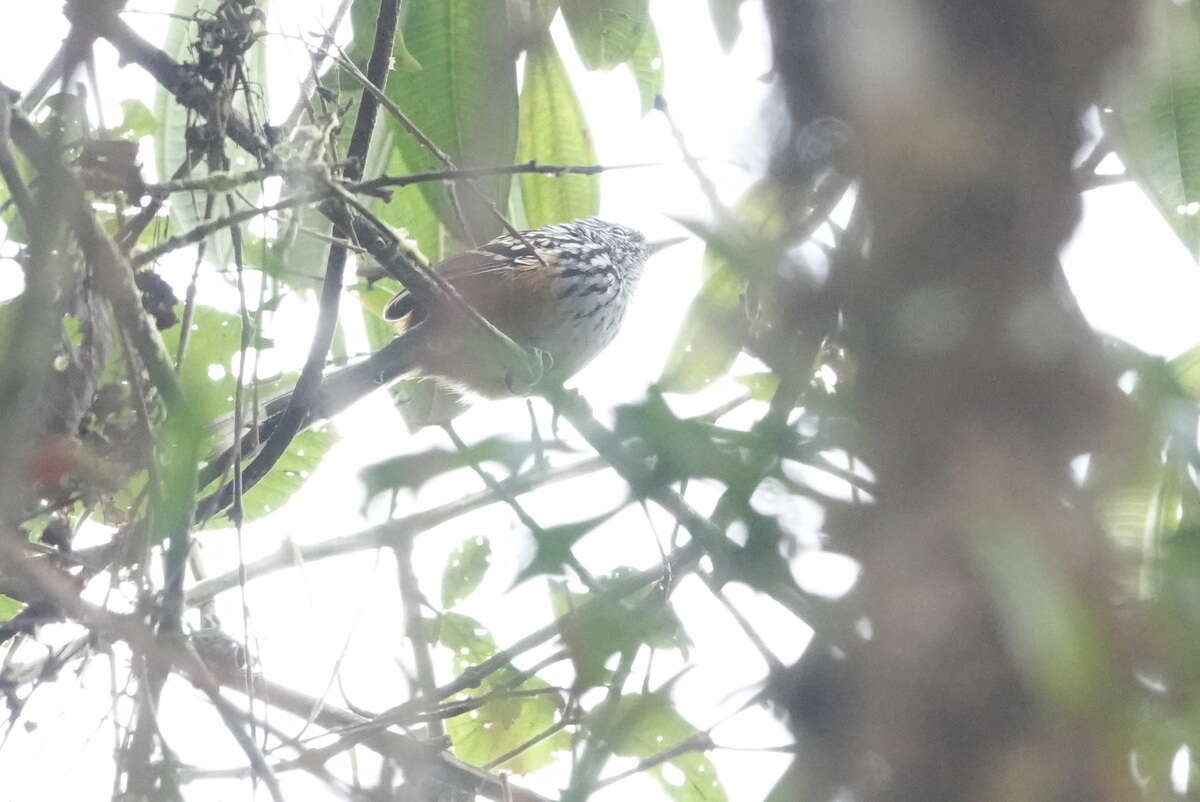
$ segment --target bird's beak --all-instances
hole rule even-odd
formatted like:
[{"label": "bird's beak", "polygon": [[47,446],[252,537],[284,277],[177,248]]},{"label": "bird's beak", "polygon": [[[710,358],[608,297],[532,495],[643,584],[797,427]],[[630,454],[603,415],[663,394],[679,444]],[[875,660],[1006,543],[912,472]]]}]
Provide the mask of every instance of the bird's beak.
[{"label": "bird's beak", "polygon": [[648,255],[652,255],[673,245],[686,241],[689,237],[675,237],[672,238],[657,240],[646,243],[645,248]]}]

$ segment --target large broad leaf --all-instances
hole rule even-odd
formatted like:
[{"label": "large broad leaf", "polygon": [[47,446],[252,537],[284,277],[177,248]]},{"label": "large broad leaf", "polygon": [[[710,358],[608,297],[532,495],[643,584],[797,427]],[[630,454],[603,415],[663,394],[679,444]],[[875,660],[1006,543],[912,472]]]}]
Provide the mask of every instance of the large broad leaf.
[{"label": "large broad leaf", "polygon": [[[507,41],[507,15],[505,3],[494,0],[413,0],[408,6],[403,32],[410,54],[421,66],[420,71],[395,75],[388,85],[388,94],[410,118],[458,167],[483,167],[512,164],[516,151],[517,123],[517,86],[514,55]],[[422,183],[422,190],[442,221],[461,239],[486,241],[502,230],[490,205],[506,209],[511,177],[495,176],[475,181],[484,198],[464,185],[455,185],[458,202],[471,232],[463,232],[446,184]],[[405,132],[396,138],[404,163],[415,171],[438,171],[445,166],[414,137]]]},{"label": "large broad leaf", "polygon": [[[203,120],[176,101],[170,93],[160,87],[155,96],[154,122],[154,148],[156,169],[159,180],[165,180],[174,174],[187,159],[187,130],[189,123],[203,125]],[[192,20],[202,15],[211,17],[222,0],[176,0],[169,24],[163,50],[178,62],[194,61],[191,44],[197,32]],[[208,202],[206,192],[193,192],[174,195],[169,206],[171,224],[177,232],[190,230],[204,221]],[[250,50],[246,59],[247,81],[256,91],[256,118],[262,118],[261,108],[268,108],[266,52],[260,44]],[[232,254],[232,245],[228,233],[220,233],[207,239],[205,255],[208,261],[219,266],[227,265]],[[229,170],[234,171],[248,170],[259,166],[253,156],[229,143],[226,153],[230,160]],[[241,187],[239,196],[252,202],[258,198],[259,190],[255,184]],[[240,92],[232,104],[239,113],[246,114],[244,97]],[[190,173],[194,177],[206,175],[208,168],[202,163],[194,165]],[[223,199],[213,210],[213,217],[227,214]],[[269,0],[262,0],[258,5],[265,14]]]},{"label": "large broad leaf", "polygon": [[[523,87],[521,95],[518,159],[523,162],[532,160],[545,164],[593,164],[596,157],[586,119],[563,63],[550,36],[544,35],[527,51]],[[572,175],[557,177],[538,175],[521,175],[521,192],[528,225],[532,227],[596,215],[599,208],[599,184],[596,176]]]},{"label": "large broad leaf", "polygon": [[1121,158],[1194,257],[1200,258],[1200,175],[1200,10],[1192,3],[1177,3],[1170,0],[1152,0],[1148,5],[1148,48],[1142,68],[1118,94],[1114,108]]},{"label": "large broad leaf", "polygon": [[648,0],[563,0],[561,8],[583,64],[590,69],[610,69],[631,59],[643,37],[644,32],[649,22]]}]

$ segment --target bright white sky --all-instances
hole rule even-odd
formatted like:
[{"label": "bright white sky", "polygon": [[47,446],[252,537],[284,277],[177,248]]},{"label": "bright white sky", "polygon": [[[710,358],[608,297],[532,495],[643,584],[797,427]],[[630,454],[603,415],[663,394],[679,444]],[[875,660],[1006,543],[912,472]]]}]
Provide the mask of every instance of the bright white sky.
[{"label": "bright white sky", "polygon": [[[364,554],[310,565],[249,585],[252,631],[264,674],[316,696],[327,688],[336,668],[353,703],[380,710],[404,698],[406,654],[390,556]],[[1193,312],[1200,293],[1200,272],[1136,187],[1117,186],[1088,194],[1084,224],[1063,255],[1071,282],[1093,324],[1146,350],[1171,356],[1200,341],[1200,317]],[[751,0],[743,6],[744,37],[728,58],[719,49],[703,3],[651,3],[662,42],[671,110],[726,200],[732,202],[751,180],[767,148],[755,135],[770,64],[760,2]],[[587,73],[566,45],[562,49],[588,113],[601,163],[663,162],[665,167],[604,175],[602,216],[636,226],[654,238],[679,232],[669,216],[704,216],[705,204],[664,123],[655,113],[641,118],[635,87],[627,72]],[[109,703],[107,665],[97,658],[77,683],[72,676],[36,697],[27,714],[40,725],[31,735],[18,729],[0,752],[0,772],[23,799],[103,799],[111,793],[111,722],[101,724]],[[404,451],[448,445],[440,430],[408,435],[384,398],[367,399],[336,422],[344,438],[298,498],[284,509],[246,530],[247,557],[273,552],[285,540],[304,543],[350,534],[381,520],[384,510],[363,515],[359,467]],[[658,375],[700,275],[701,245],[691,241],[654,260],[619,339],[575,380],[601,413],[636,398]],[[484,584],[462,611],[480,618],[503,646],[549,619],[544,585],[534,580],[506,593],[529,543],[510,511],[499,504],[438,529],[418,541],[416,556],[425,591],[433,600],[447,553],[463,538],[490,535],[495,562]],[[766,666],[720,605],[696,583],[684,582],[674,601],[696,645],[690,659],[696,666],[677,683],[675,697],[696,726],[707,727],[736,711]],[[0,82],[19,89],[32,84],[66,31],[58,3],[22,3],[23,21],[0,32]],[[640,509],[633,506],[581,543],[579,557],[596,571],[620,564],[655,565],[659,553]],[[199,720],[220,728],[193,690],[177,686],[163,703],[188,712],[187,729],[170,729],[181,717],[166,710],[167,734],[185,762],[214,766],[240,766],[245,760],[227,738],[197,738]],[[526,508],[543,523],[577,520],[612,508],[624,495],[623,485],[610,477],[590,476],[526,498]],[[762,799],[788,761],[778,754],[718,751],[713,756],[733,801]],[[777,607],[740,587],[732,594],[784,662],[796,659],[808,634]],[[784,744],[787,733],[768,714],[753,707],[713,732],[718,743],[746,746]],[[110,50],[100,49],[101,84],[110,123],[119,117],[115,102],[136,95],[151,105],[153,86],[135,67],[117,71]],[[457,422],[464,439],[527,429],[523,401],[478,406]],[[271,31],[291,35],[318,30],[326,0],[291,0],[272,9]],[[290,344],[279,359],[297,365],[306,349],[312,310],[298,305],[277,319],[276,341]],[[479,489],[475,479],[432,481],[417,497],[400,498],[402,512],[427,508]],[[157,41],[172,0],[130,0],[130,7],[148,12],[128,19]],[[597,800],[661,798],[652,780],[637,776],[595,796]],[[214,539],[204,553],[213,574],[227,569],[237,556],[231,533]],[[294,70],[271,71],[270,95],[277,110],[291,107]],[[695,398],[677,399],[680,411],[700,411],[735,393],[727,383]],[[217,781],[191,785],[198,798],[248,798],[246,789]],[[239,630],[240,600],[236,592],[223,595],[218,613],[231,632]],[[528,784],[552,796],[563,783],[566,766],[557,766]],[[304,51],[297,41],[275,38],[273,55],[303,63]],[[353,352],[365,348],[352,300],[345,308]],[[294,773],[285,778],[302,798],[324,798],[319,789]],[[817,513],[797,501],[792,517],[817,531]],[[662,682],[682,664],[660,655],[653,677]],[[653,508],[650,513],[658,537],[668,537],[671,520]],[[818,567],[809,580],[839,582],[843,574]],[[688,497],[703,509],[712,493],[699,486]],[[0,262],[0,285],[14,266]],[[544,432],[549,416],[539,409]]]}]

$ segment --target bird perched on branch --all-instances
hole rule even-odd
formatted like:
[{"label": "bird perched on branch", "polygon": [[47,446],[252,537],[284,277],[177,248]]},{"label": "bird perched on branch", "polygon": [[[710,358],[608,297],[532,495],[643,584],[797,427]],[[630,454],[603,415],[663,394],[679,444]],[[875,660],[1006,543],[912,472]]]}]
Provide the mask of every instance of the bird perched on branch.
[{"label": "bird perched on branch", "polygon": [[[456,291],[461,301],[444,294],[427,300],[403,290],[386,307],[385,318],[397,321],[402,330],[396,339],[363,361],[324,376],[309,408],[308,423],[332,416],[371,391],[411,373],[435,379],[449,388],[494,398],[529,393],[570,378],[615,337],[648,257],[683,238],[649,242],[639,231],[592,217],[498,237],[484,245],[456,254],[433,266],[432,270]],[[515,343],[540,357],[542,371],[531,379],[515,376],[470,317],[472,309]],[[269,437],[276,417],[288,405],[288,395],[269,402],[256,441]]]},{"label": "bird perched on branch", "polygon": [[651,242],[635,229],[591,217],[495,238],[485,245],[456,254],[432,267],[461,296],[461,300],[518,345],[540,356],[542,371],[530,381],[515,376],[483,338],[488,336],[471,323],[467,308],[445,296],[424,303],[406,290],[394,296],[383,315],[404,327],[398,338],[363,362],[324,377],[313,408],[315,415],[328,417],[371,390],[409,372],[435,379],[451,388],[494,398],[528,393],[571,377],[612,341],[619,328],[648,257],[683,238]]}]

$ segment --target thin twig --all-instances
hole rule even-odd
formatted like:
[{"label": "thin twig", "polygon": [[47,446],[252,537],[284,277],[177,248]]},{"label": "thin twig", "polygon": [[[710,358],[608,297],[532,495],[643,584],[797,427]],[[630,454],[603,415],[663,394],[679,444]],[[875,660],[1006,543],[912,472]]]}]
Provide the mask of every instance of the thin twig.
[{"label": "thin twig", "polygon": [[134,268],[150,263],[175,250],[200,242],[216,232],[239,225],[262,215],[310,203],[328,195],[327,191],[315,190],[296,194],[265,206],[244,209],[199,225],[181,234],[173,236],[146,250],[134,255],[132,261]]},{"label": "thin twig", "polygon": [[704,752],[716,748],[707,732],[700,732],[693,735],[676,745],[657,754],[639,761],[637,765],[615,775],[598,780],[594,787],[598,789],[613,784],[630,776],[640,773],[674,759],[684,754],[696,751]]},{"label": "thin twig", "polygon": [[[366,550],[393,545],[398,539],[410,537],[467,513],[501,501],[492,490],[485,490],[450,503],[388,522],[361,532],[311,544],[299,545],[287,544],[274,553],[244,565],[245,581],[250,581],[301,562],[311,562]],[[597,457],[562,467],[528,472],[505,483],[504,487],[511,494],[526,493],[555,482],[571,479],[607,468],[607,463]],[[187,598],[189,605],[203,604],[220,593],[238,587],[239,571],[234,570],[202,581],[189,590]]]},{"label": "thin twig", "polygon": [[296,102],[282,125],[286,137],[290,138],[298,125],[305,110],[310,108],[310,98],[319,80],[322,63],[326,57],[328,48],[333,45],[337,32],[351,5],[353,0],[341,0],[317,47],[310,50],[311,60],[310,70],[302,85]]},{"label": "thin twig", "polygon": [[402,187],[425,182],[468,180],[478,178],[504,175],[533,174],[561,177],[571,175],[593,175],[613,171],[661,166],[656,163],[641,163],[614,165],[545,165],[531,161],[509,166],[450,169],[415,173],[399,176],[384,175],[364,181],[346,184],[345,188],[351,192],[369,193],[392,187]]},{"label": "thin twig", "polygon": [[[469,466],[491,491],[497,495],[515,513],[522,524],[541,541],[548,537],[545,531],[510,493],[485,469],[472,457],[469,447],[458,435],[451,423],[447,422],[443,427],[457,450],[468,457]],[[568,549],[565,561],[589,589],[595,591],[600,587],[597,581],[572,552]]]},{"label": "thin twig", "polygon": [[[347,252],[345,248],[330,246],[319,302],[318,315],[307,358],[285,409],[261,450],[246,469],[243,479],[246,491],[273,467],[309,418],[313,400],[320,386],[325,360],[336,330]],[[399,16],[399,0],[382,0],[376,26],[375,39],[368,67],[368,84],[373,87],[385,87]],[[360,102],[347,156],[351,163],[348,169],[349,176],[354,179],[367,154],[377,111],[375,96],[367,91]],[[222,489],[216,497],[221,508],[228,506],[226,489]],[[339,234],[335,228],[335,234],[345,236],[349,233],[345,229]]]},{"label": "thin twig", "polygon": [[[423,600],[412,561],[413,537],[403,537],[395,540],[392,550],[395,557],[399,589],[404,610],[405,634],[411,644],[416,674],[416,686],[420,696],[428,696],[437,685],[434,671],[430,645],[421,611]],[[434,738],[444,736],[445,730],[442,721],[436,718],[427,722],[429,735]]]},{"label": "thin twig", "polygon": [[486,763],[482,767],[485,771],[490,771],[499,767],[562,730],[575,721],[566,717],[560,717],[557,721],[531,737],[524,742]]},{"label": "thin twig", "polygon": [[[448,170],[458,169],[450,157],[433,142],[386,94],[370,85],[351,61],[343,56],[336,54],[335,59],[350,75],[363,84],[366,91],[374,95],[379,102],[401,125],[410,134]],[[466,182],[469,189],[481,200],[489,206],[493,215],[509,234],[520,241],[537,259],[545,268],[550,269],[542,255],[528,240],[522,232],[515,227],[473,180],[468,178]],[[472,238],[472,233],[459,205],[453,184],[451,186],[451,200],[464,231],[468,238]]]}]

